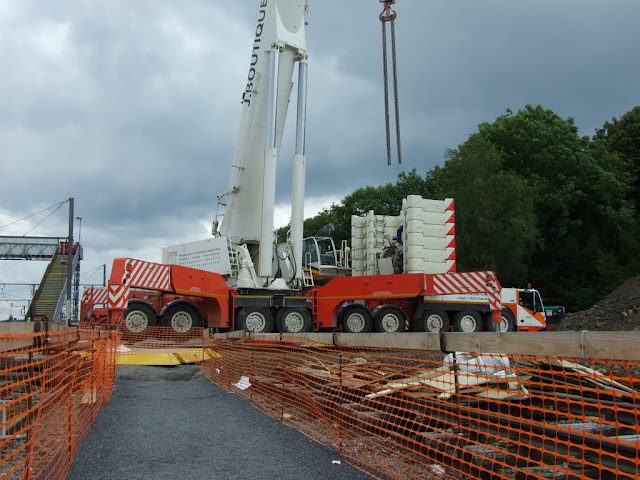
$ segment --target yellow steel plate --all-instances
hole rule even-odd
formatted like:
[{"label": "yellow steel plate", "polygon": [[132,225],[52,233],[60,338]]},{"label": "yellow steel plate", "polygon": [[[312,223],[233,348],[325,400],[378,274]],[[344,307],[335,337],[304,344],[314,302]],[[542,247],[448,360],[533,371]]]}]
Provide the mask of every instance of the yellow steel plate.
[{"label": "yellow steel plate", "polygon": [[134,349],[124,352],[117,352],[117,364],[122,365],[146,365],[163,366],[196,363],[210,358],[219,357],[213,350],[208,348],[204,349],[198,348],[199,349],[165,350],[156,350]]}]

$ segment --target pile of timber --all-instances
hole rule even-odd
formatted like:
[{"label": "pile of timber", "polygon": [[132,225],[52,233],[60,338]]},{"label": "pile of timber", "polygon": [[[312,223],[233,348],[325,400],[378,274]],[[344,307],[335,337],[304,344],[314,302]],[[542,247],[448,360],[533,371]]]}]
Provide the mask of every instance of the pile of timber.
[{"label": "pile of timber", "polygon": [[460,472],[480,478],[491,472],[500,472],[499,478],[635,478],[640,465],[639,454],[640,413],[638,407],[640,392],[612,377],[580,364],[565,360],[516,358],[507,369],[464,368],[466,364],[442,365],[429,369],[396,365],[366,355],[337,363],[330,363],[311,356],[302,364],[275,369],[267,375],[261,374],[250,378],[252,395],[266,394],[270,399],[280,398],[279,414],[282,420],[308,431],[314,428],[310,421],[322,423],[322,437],[328,437],[328,429],[338,427],[341,436],[350,432],[379,446],[395,438],[395,450],[400,445],[419,462],[427,460],[446,467],[450,476]]}]

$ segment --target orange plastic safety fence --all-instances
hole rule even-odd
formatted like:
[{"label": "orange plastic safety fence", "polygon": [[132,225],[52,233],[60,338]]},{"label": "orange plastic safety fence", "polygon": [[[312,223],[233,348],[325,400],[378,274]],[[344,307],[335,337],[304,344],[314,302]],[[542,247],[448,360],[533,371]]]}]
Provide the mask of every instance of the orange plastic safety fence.
[{"label": "orange plastic safety fence", "polygon": [[303,343],[297,345],[247,339],[212,341],[213,357],[201,363],[203,373],[219,386],[247,398],[260,410],[322,443],[335,448],[350,463],[377,478],[490,479],[637,479],[640,468],[639,452],[640,428],[640,364],[628,362],[588,361],[580,359],[484,354],[449,353],[373,348],[353,348]]},{"label": "orange plastic safety fence", "polygon": [[[144,327],[141,331],[133,332],[124,326],[116,326],[108,330],[103,327],[100,331],[117,331],[121,339],[121,348],[117,349],[122,353],[125,353],[137,349],[155,350],[159,349],[163,350],[193,346],[198,347],[207,346],[210,342],[208,334],[204,328],[200,327],[192,327],[185,331],[177,330],[169,327],[159,326]],[[87,329],[98,328],[100,327],[89,324],[80,324]]]},{"label": "orange plastic safety fence", "polygon": [[209,348],[210,343],[209,336],[202,327],[191,328],[187,331],[177,331],[171,327],[157,326],[147,327],[139,332],[132,332],[122,325],[112,330],[120,335],[121,341],[116,350],[116,363],[121,364],[162,365],[176,365],[184,363],[194,363],[209,357],[213,353]]},{"label": "orange plastic safety fence", "polygon": [[93,424],[99,410],[109,399],[113,389],[115,374],[115,353],[119,340],[117,332],[101,332],[70,329],[58,332],[16,333],[0,333],[0,428],[0,479],[62,479],[66,477],[78,445]]}]

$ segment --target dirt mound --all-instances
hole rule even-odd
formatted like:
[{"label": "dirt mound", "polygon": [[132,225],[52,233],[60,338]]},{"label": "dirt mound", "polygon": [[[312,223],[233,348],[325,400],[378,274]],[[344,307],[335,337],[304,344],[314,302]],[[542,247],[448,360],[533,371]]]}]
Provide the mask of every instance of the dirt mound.
[{"label": "dirt mound", "polygon": [[567,314],[558,327],[558,330],[586,330],[619,331],[640,330],[640,284],[640,276],[630,279],[610,294],[588,310]]}]

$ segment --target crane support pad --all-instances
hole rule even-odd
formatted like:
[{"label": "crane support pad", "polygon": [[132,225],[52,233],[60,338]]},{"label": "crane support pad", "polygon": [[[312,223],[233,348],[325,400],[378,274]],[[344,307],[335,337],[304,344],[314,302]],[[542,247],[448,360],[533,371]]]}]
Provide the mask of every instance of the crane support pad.
[{"label": "crane support pad", "polygon": [[213,350],[208,348],[178,349],[174,351],[165,349],[159,350],[135,348],[127,348],[121,345],[118,350],[117,361],[117,365],[136,365],[165,366],[196,363],[216,357],[217,355]]}]

